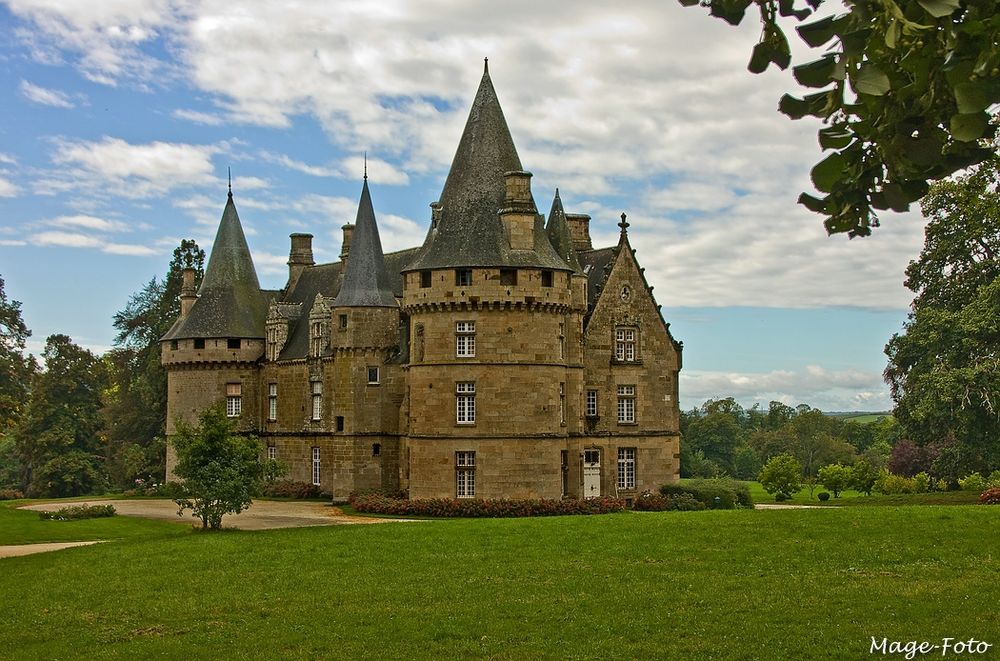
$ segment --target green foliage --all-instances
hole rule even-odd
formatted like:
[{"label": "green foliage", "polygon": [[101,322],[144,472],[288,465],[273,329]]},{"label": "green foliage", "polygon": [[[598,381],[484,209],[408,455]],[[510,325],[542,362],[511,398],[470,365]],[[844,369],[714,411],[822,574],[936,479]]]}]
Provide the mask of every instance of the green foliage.
[{"label": "green foliage", "polygon": [[[938,180],[990,157],[992,150],[980,143],[996,134],[986,110],[1000,102],[1000,26],[996,20],[996,0],[847,0],[847,12],[806,22],[795,28],[804,44],[822,53],[817,60],[793,66],[793,76],[802,85],[817,90],[800,98],[785,94],[780,101],[779,110],[795,120],[809,115],[825,120],[818,134],[820,148],[831,152],[812,169],[812,182],[822,197],[802,193],[800,203],[825,217],[828,232],[846,232],[851,236],[867,236],[878,223],[877,210],[904,211],[927,193],[929,181]],[[824,0],[701,0],[711,14],[737,25],[752,4],[758,9],[762,27],[761,38],[750,57],[749,70],[759,74],[772,63],[785,70],[791,63],[791,50],[778,16],[805,21]],[[678,0],[684,5],[696,4],[695,0]]]},{"label": "green foliage", "polygon": [[[678,483],[667,483],[660,487],[660,494],[664,496],[674,496],[682,494],[688,494],[709,508],[732,509],[738,507],[752,507],[753,503],[747,485],[736,480],[721,478],[715,479],[698,479],[688,480]],[[717,506],[715,498],[719,498]]]},{"label": "green foliage", "polygon": [[987,481],[987,486],[993,488],[993,487],[1000,488],[1000,469],[994,471],[988,476]]},{"label": "green foliage", "polygon": [[961,489],[965,491],[975,491],[980,492],[984,490],[988,485],[980,473],[975,472],[957,481]]},{"label": "green foliage", "polygon": [[850,487],[860,492],[870,496],[874,487],[875,483],[879,476],[879,470],[866,460],[860,460],[851,468],[850,483]]},{"label": "green foliage", "polygon": [[320,487],[311,483],[286,480],[268,481],[266,479],[262,492],[264,496],[282,498],[305,499],[310,499],[319,498],[321,495]]},{"label": "green foliage", "polygon": [[789,454],[780,454],[770,459],[761,471],[758,480],[768,493],[785,500],[789,498],[801,488],[802,466],[797,459]]},{"label": "green foliage", "polygon": [[830,464],[819,469],[817,476],[818,481],[827,489],[833,492],[834,498],[839,498],[842,491],[846,489],[850,485],[852,477],[852,468],[838,464]]},{"label": "green foliage", "polygon": [[925,472],[920,472],[913,476],[914,493],[927,493],[931,488],[932,481],[929,475]]},{"label": "green foliage", "polygon": [[[37,365],[33,357],[23,355],[27,339],[32,334],[21,317],[21,302],[14,300],[9,300],[4,289],[4,280],[0,276],[0,442],[9,434],[22,415],[24,404],[28,400],[31,378],[37,370]],[[0,486],[5,485],[10,486],[19,482],[20,476],[10,476],[16,469],[11,462],[9,453],[5,452],[0,455]]]},{"label": "green foliage", "polygon": [[744,480],[754,480],[759,473],[763,463],[754,449],[746,445],[736,447],[734,454],[734,475],[737,479]]},{"label": "green foliage", "polygon": [[831,498],[829,493],[824,491],[825,492],[820,492],[817,496],[820,501],[827,501]]},{"label": "green foliage", "polygon": [[173,440],[177,455],[176,474],[183,479],[188,496],[174,500],[179,506],[178,515],[188,509],[192,510],[192,515],[201,519],[203,528],[220,529],[223,515],[230,513],[237,514],[250,506],[253,498],[261,493],[269,460],[261,460],[262,447],[257,437],[235,434],[232,421],[228,419],[221,407],[212,407],[201,413],[198,426],[194,427],[181,420],[177,421],[177,433]]},{"label": "green foliage", "polygon": [[16,449],[24,471],[23,481],[30,496],[74,496],[102,491],[107,481],[104,469],[100,414],[102,391],[106,383],[106,375],[100,360],[90,352],[75,344],[66,335],[52,335],[47,339],[44,353],[45,371],[35,374],[27,407],[15,431]]},{"label": "green foliage", "polygon": [[39,512],[40,519],[45,520],[55,520],[64,521],[112,517],[116,515],[116,511],[113,505],[108,504],[104,505],[81,505],[64,507],[54,511],[43,511]]},{"label": "green foliage", "polygon": [[906,494],[911,494],[916,492],[916,485],[914,479],[903,476],[893,474],[883,469],[880,473],[874,485],[873,490],[879,493],[887,495]]},{"label": "green foliage", "polygon": [[455,499],[441,498],[413,500],[389,497],[378,493],[355,494],[350,495],[349,503],[357,512],[392,515],[442,517],[487,518],[526,517],[582,514],[587,515],[620,512],[625,510],[625,500],[608,497],[588,499],[487,499]]}]

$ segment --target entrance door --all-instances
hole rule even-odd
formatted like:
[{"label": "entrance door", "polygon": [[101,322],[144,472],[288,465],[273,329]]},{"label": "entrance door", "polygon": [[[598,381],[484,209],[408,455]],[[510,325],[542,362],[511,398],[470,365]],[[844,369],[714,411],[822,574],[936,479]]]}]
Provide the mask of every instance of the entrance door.
[{"label": "entrance door", "polygon": [[584,498],[593,498],[600,497],[601,493],[600,480],[600,449],[589,449],[584,451],[583,474],[583,492]]}]

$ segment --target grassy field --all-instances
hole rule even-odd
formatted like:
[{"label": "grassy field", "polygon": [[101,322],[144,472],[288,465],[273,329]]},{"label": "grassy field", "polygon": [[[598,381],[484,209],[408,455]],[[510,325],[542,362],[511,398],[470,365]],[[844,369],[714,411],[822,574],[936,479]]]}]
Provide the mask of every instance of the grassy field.
[{"label": "grassy field", "polygon": [[489,658],[510,659],[545,658],[790,659],[867,657],[872,636],[901,640],[976,637],[1000,645],[996,606],[1000,597],[1000,508],[927,506],[763,511],[670,512],[507,520],[459,520],[212,534],[192,533],[181,527],[139,521],[147,536],[117,530],[120,542],[0,561],[0,656],[21,659],[100,658]]},{"label": "grassy field", "polygon": [[[806,487],[793,495],[792,499],[784,502],[788,504],[800,504],[834,506],[871,506],[894,505],[961,505],[976,504],[980,492],[972,491],[933,492],[927,493],[890,495],[876,494],[869,496],[851,489],[842,491],[839,498],[834,499],[831,492],[831,498],[825,502],[819,501],[817,495],[823,491],[828,491],[818,484],[811,495]],[[747,482],[754,503],[776,503],[774,496],[767,493],[759,482]]]}]

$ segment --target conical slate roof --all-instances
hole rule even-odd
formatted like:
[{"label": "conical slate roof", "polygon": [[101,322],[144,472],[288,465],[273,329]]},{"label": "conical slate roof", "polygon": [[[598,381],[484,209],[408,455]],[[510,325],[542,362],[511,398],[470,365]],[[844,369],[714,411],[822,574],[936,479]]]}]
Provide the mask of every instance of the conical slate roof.
[{"label": "conical slate roof", "polygon": [[387,270],[367,181],[365,177],[342,285],[333,305],[335,307],[359,307],[363,306],[390,307],[397,307]]},{"label": "conical slate roof", "polygon": [[573,246],[572,236],[568,225],[558,189],[556,190],[551,209],[548,217],[547,232],[548,237],[554,249],[573,270],[577,272],[583,271]]},{"label": "conical slate roof", "polygon": [[567,268],[552,249],[540,224],[536,228],[535,245],[533,250],[510,250],[499,215],[505,199],[505,173],[523,170],[489,74],[486,67],[440,198],[440,219],[431,226],[419,256],[406,270],[468,266],[531,266],[560,269]]},{"label": "conical slate roof", "polygon": [[265,297],[261,290],[247,242],[230,191],[197,298],[186,318],[180,320],[162,339],[166,340],[190,338],[263,338],[267,309]]}]

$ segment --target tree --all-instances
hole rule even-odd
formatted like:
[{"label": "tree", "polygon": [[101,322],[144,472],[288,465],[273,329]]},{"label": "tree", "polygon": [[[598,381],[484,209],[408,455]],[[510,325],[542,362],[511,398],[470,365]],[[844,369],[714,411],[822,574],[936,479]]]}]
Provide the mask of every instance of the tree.
[{"label": "tree", "polygon": [[23,405],[27,401],[31,378],[37,370],[37,365],[33,357],[23,355],[27,339],[31,334],[21,316],[21,302],[14,300],[9,300],[4,289],[4,280],[0,276],[0,440],[15,426],[23,411]]},{"label": "tree", "polygon": [[179,296],[184,268],[195,268],[197,286],[203,274],[205,254],[193,240],[183,240],[175,250],[166,275],[162,281],[154,277],[141,290],[130,297],[124,309],[115,314],[113,325],[118,332],[114,347],[105,357],[111,383],[105,398],[104,418],[109,444],[109,470],[112,480],[121,487],[130,484],[137,478],[164,479],[165,433],[167,393],[166,373],[160,363],[159,339],[168,331],[179,315]]},{"label": "tree", "polygon": [[[813,115],[828,124],[818,132],[820,147],[832,152],[811,169],[813,185],[825,196],[801,195],[798,202],[824,216],[828,233],[846,232],[851,236],[867,236],[878,223],[877,210],[903,211],[927,193],[929,181],[938,180],[988,158],[994,151],[981,142],[994,136],[997,127],[990,123],[987,109],[1000,101],[1000,24],[995,20],[996,0],[845,0],[848,12],[799,25],[795,30],[808,47],[823,50],[818,60],[793,66],[793,75],[800,85],[820,90],[800,98],[785,94],[780,101],[779,110],[794,119]],[[741,22],[751,4],[757,6],[762,26],[761,39],[754,49],[747,69],[760,74],[772,63],[785,70],[791,62],[791,51],[778,17],[792,17],[802,23],[824,0],[678,0],[683,5],[707,5],[711,14],[735,25]]]},{"label": "tree", "polygon": [[879,476],[879,470],[867,461],[862,460],[855,463],[851,470],[850,486],[856,490],[870,496],[875,483]]},{"label": "tree", "polygon": [[733,456],[735,449],[742,437],[742,431],[737,418],[733,413],[720,410],[714,410],[689,423],[685,439],[692,449],[703,451],[706,458],[716,463],[726,472],[732,474],[733,470]]},{"label": "tree", "polygon": [[928,219],[925,244],[920,256],[908,267],[906,284],[916,295],[903,332],[892,337],[885,349],[889,362],[884,374],[895,403],[894,416],[910,440],[921,446],[955,443],[948,460],[960,462],[967,473],[1000,466],[1000,357],[997,352],[1000,340],[1000,158],[993,158],[972,172],[953,181],[936,184],[924,202],[923,210]]},{"label": "tree", "polygon": [[776,499],[786,500],[801,489],[802,471],[802,466],[791,454],[782,454],[771,458],[764,467],[759,475],[758,480],[769,494],[775,495]]},{"label": "tree", "polygon": [[93,354],[75,344],[66,335],[53,335],[47,338],[43,354],[45,369],[34,377],[26,410],[14,433],[17,451],[24,470],[22,481],[30,495],[59,497],[89,494],[103,489],[106,479],[100,417],[101,397],[106,381],[102,362]]},{"label": "tree", "polygon": [[838,464],[829,464],[819,469],[817,476],[818,481],[827,489],[833,492],[834,498],[839,498],[841,492],[850,485],[852,475],[851,468]]},{"label": "tree", "polygon": [[275,471],[267,465],[273,460],[261,460],[262,445],[257,437],[235,433],[233,423],[227,416],[220,405],[202,411],[197,427],[178,420],[177,433],[172,439],[177,455],[176,474],[183,479],[187,497],[174,500],[179,505],[178,516],[190,508],[193,516],[200,518],[204,529],[221,529],[223,515],[230,513],[237,514],[249,507],[254,496],[260,493],[265,477]]}]

